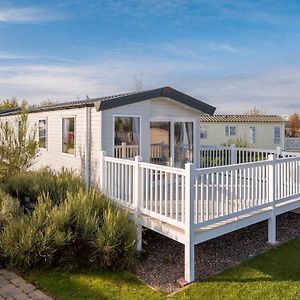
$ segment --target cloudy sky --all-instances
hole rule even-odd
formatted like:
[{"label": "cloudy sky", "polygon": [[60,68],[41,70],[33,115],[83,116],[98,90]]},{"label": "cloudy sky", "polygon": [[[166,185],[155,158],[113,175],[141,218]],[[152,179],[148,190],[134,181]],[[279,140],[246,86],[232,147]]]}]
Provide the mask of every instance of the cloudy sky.
[{"label": "cloudy sky", "polygon": [[285,114],[300,110],[300,1],[244,0],[124,0],[62,0],[42,1],[36,0],[4,1],[0,0],[0,99],[15,97],[26,100],[30,103],[38,103],[48,99],[58,101],[89,97],[95,97],[131,91],[135,88],[135,81],[141,81],[144,90],[168,85],[215,105],[218,113],[241,113],[254,106],[264,109],[268,113]]}]

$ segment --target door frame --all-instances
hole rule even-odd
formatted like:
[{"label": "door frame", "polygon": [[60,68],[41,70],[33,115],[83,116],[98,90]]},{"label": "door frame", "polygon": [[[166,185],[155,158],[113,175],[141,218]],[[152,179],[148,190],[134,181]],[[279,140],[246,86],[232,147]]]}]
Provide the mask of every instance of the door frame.
[{"label": "door frame", "polygon": [[[193,117],[165,117],[159,116],[161,117],[155,117],[155,116],[150,118],[149,127],[149,131],[150,129],[150,123],[153,122],[170,122],[170,166],[173,167],[175,162],[174,159],[175,152],[174,149],[174,123],[177,122],[192,122],[193,124],[193,163],[197,162],[196,154],[198,150],[195,146],[199,144],[196,141],[197,135],[195,133],[199,131],[196,128],[197,124],[199,123],[197,118]],[[151,143],[151,138],[149,135],[149,148]]]}]

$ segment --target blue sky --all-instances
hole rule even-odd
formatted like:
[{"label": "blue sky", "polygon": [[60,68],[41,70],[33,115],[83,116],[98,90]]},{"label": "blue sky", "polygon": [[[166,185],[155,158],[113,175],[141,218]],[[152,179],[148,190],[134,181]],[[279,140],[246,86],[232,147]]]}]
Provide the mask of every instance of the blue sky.
[{"label": "blue sky", "polygon": [[300,110],[300,1],[186,0],[105,0],[17,1],[0,1],[0,99],[15,96],[20,99],[26,98],[29,103],[37,103],[49,99],[57,101],[99,96],[125,92],[133,90],[136,80],[141,81],[144,89],[169,85],[217,106],[219,113],[242,113],[247,109],[254,106],[264,109],[268,113],[285,114]]}]

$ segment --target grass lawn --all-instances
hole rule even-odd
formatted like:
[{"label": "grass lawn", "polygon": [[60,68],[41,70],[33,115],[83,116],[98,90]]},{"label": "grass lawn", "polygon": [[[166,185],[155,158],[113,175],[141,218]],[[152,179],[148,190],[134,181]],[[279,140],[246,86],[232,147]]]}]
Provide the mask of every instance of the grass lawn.
[{"label": "grass lawn", "polygon": [[[274,299],[300,299],[300,238],[298,238],[247,261],[236,267],[226,271],[219,275],[213,276],[201,282],[193,284],[187,288],[174,295],[171,299]],[[167,298],[164,294],[153,290],[128,273],[116,272],[88,273],[64,273],[60,271],[34,271],[26,278],[35,283],[51,295],[56,297],[61,300],[68,299],[142,299],[150,300]]]}]

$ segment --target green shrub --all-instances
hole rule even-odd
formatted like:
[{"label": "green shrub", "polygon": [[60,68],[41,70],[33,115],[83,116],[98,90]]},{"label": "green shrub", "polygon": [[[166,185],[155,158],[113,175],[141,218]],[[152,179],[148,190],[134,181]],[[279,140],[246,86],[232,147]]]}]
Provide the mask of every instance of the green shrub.
[{"label": "green shrub", "polygon": [[64,214],[52,208],[51,200],[47,197],[44,198],[40,197],[32,214],[24,214],[19,217],[12,219],[10,223],[5,226],[1,236],[0,246],[3,258],[8,265],[27,268],[39,265],[50,265],[55,256],[55,252],[61,247],[70,242],[72,237],[70,232],[64,228],[65,223]]},{"label": "green shrub", "polygon": [[133,227],[133,223],[128,224],[128,216],[121,211],[117,210],[110,206],[104,213],[104,218],[102,226],[99,229],[93,241],[94,250],[91,258],[93,262],[101,268],[108,266],[114,266],[124,268],[128,267],[131,265],[134,254],[135,230]]},{"label": "green shrub", "polygon": [[64,169],[63,168],[61,172],[57,173],[46,168],[36,172],[24,172],[16,174],[7,179],[5,183],[5,188],[7,193],[14,197],[19,199],[21,206],[28,209],[32,209],[41,193],[49,194],[50,198],[54,203],[58,203],[65,199],[67,192],[74,192],[74,193],[84,186],[84,184],[81,179],[72,172]]},{"label": "green shrub", "polygon": [[0,250],[2,254],[2,262],[13,267],[29,268],[41,266],[74,266],[87,265],[99,268],[126,268],[132,265],[135,249],[135,239],[136,235],[134,223],[129,221],[127,213],[112,203],[102,194],[95,189],[87,190],[81,187],[78,191],[66,192],[65,201],[53,202],[49,195],[44,194],[38,198],[36,205],[31,212],[18,214],[5,226],[0,234]]},{"label": "green shrub", "polygon": [[0,232],[2,231],[3,227],[12,221],[15,217],[19,216],[22,212],[22,210],[18,201],[9,195],[5,193],[1,188],[0,191]]}]

